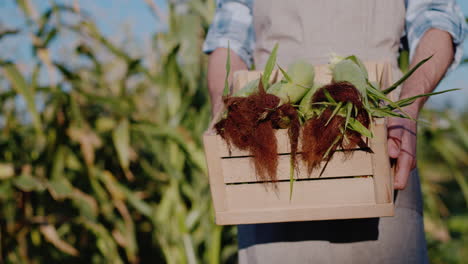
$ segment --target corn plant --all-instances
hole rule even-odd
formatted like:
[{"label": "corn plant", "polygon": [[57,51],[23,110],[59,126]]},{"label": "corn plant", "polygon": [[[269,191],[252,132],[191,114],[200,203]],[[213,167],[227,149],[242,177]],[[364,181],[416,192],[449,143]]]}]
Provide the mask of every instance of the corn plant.
[{"label": "corn plant", "polygon": [[424,197],[424,217],[430,257],[432,263],[461,263],[467,258],[468,246],[468,175],[467,171],[468,165],[468,130],[467,115],[446,111],[432,111],[423,112],[423,118],[428,121],[430,125],[421,125],[419,133],[418,160]]},{"label": "corn plant", "polygon": [[[211,1],[191,1],[181,14],[171,3],[168,18],[168,31],[155,34],[151,52],[155,55],[156,61],[148,61],[115,43],[102,34],[86,11],[52,2],[51,7],[42,14],[38,14],[31,1],[18,0],[17,4],[23,11],[26,28],[21,30],[31,36],[31,47],[34,52],[33,69],[29,72],[22,71],[14,59],[1,58],[0,122],[0,263],[64,263],[68,262],[91,263],[219,263],[233,260],[235,250],[233,229],[224,229],[214,224],[201,138],[209,120],[209,108],[205,83],[206,58],[201,54],[201,44],[213,10]],[[65,33],[74,35],[79,41],[66,59],[58,61],[51,59],[50,43]],[[64,17],[75,17],[71,22]],[[45,73],[49,78],[41,81]]]}]

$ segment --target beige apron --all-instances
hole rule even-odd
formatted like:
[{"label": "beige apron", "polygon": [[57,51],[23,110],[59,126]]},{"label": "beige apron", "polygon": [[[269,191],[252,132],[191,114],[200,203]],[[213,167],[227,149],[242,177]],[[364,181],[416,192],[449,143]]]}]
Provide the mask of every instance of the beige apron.
[{"label": "beige apron", "polygon": [[[405,0],[254,0],[254,22],[256,37],[256,47],[254,53],[254,61],[257,68],[262,69],[274,45],[278,42],[278,64],[286,66],[297,59],[304,59],[313,64],[327,64],[331,52],[344,56],[354,54],[365,60],[390,62],[398,73],[397,59],[400,40],[404,27],[405,13]],[[238,225],[239,255],[239,264],[312,263],[428,263],[422,219],[422,205],[419,178],[415,169],[411,174],[407,188],[396,196],[396,217],[365,219],[246,225]]]}]

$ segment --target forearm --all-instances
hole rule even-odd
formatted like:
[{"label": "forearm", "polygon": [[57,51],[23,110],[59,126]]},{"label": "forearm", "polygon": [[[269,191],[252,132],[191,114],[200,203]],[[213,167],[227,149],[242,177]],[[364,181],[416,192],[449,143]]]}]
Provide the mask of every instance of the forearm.
[{"label": "forearm", "polygon": [[[212,115],[221,110],[222,104],[222,96],[223,92],[226,73],[226,67],[225,67],[227,59],[228,49],[224,48],[218,48],[210,54],[209,58],[208,67],[208,87],[211,100],[212,111]],[[241,58],[235,53],[231,51],[230,54],[231,67],[229,79],[229,83],[232,83],[232,73],[233,73],[239,70],[246,70],[247,66]]]},{"label": "forearm", "polygon": [[[424,93],[429,93],[434,90],[442,78],[453,61],[454,52],[451,35],[444,31],[432,28],[427,31],[422,38],[416,50],[411,63],[411,67],[413,67],[422,60],[432,55],[434,56],[416,71],[404,84],[401,93],[400,98],[405,98]],[[427,99],[427,96],[419,99],[413,104],[404,109],[415,118],[418,116],[419,111],[423,106]]]}]

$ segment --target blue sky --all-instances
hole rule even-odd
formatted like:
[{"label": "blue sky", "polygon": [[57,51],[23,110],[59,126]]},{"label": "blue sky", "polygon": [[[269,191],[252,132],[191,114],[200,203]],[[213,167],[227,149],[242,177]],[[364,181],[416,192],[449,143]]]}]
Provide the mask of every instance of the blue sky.
[{"label": "blue sky", "polygon": [[[153,17],[144,0],[79,0],[79,4],[81,8],[90,12],[90,14],[98,24],[99,28],[108,36],[113,36],[122,35],[121,32],[127,32],[127,38],[130,37],[134,43],[142,43],[148,40],[155,32],[163,29],[161,24]],[[445,105],[449,105],[459,109],[468,107],[466,100],[468,97],[468,64],[460,67],[446,76],[437,89],[438,90],[454,88],[464,88],[464,90],[450,94],[433,97],[427,104],[431,107],[441,107]],[[0,53],[0,56],[10,58],[20,59],[25,64],[30,57],[31,52],[28,46],[19,44],[26,38],[23,35],[2,40],[0,44],[3,51],[8,51],[7,54]],[[22,15],[14,3],[14,0],[0,0],[0,23],[9,27],[21,27],[23,22],[21,18]],[[40,12],[45,10],[51,1],[43,0],[31,0],[34,5],[38,8]],[[72,44],[64,40],[54,43],[53,49],[59,50]],[[458,0],[459,3],[465,15],[468,16],[468,0]],[[167,9],[166,0],[156,0],[157,5],[163,10]],[[72,4],[74,0],[56,0],[55,2],[67,4]],[[468,56],[468,39],[464,45],[464,50],[465,56]],[[53,56],[60,57],[60,52],[54,52]]]}]

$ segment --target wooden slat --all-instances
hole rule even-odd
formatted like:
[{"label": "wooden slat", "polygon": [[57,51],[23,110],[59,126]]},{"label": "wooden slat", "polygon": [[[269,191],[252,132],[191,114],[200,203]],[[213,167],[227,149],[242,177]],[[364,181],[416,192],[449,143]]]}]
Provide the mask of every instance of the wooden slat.
[{"label": "wooden slat", "polygon": [[228,210],[253,210],[257,209],[261,210],[269,208],[284,208],[311,207],[337,206],[345,204],[375,203],[372,177],[364,177],[360,178],[352,178],[302,181],[298,181],[294,183],[292,200],[290,200],[290,186],[289,182],[278,182],[276,192],[271,184],[267,185],[262,183],[229,185],[226,186],[226,205]]},{"label": "wooden slat", "polygon": [[205,151],[205,156],[207,164],[209,177],[210,188],[214,204],[214,208],[216,212],[221,212],[226,210],[225,203],[225,186],[223,180],[223,172],[221,166],[221,158],[218,152],[217,143],[217,136],[213,135],[209,135],[205,134],[203,140]]},{"label": "wooden slat", "polygon": [[[218,136],[218,150],[221,156],[224,157],[231,157],[248,156],[251,154],[247,151],[240,150],[235,147],[232,147],[230,153],[226,143],[222,138]],[[277,139],[277,149],[278,153],[282,154],[285,153],[290,153],[290,145],[289,140],[286,129],[281,129],[275,131]]]},{"label": "wooden slat", "polygon": [[371,147],[375,153],[371,155],[372,159],[372,164],[374,173],[375,195],[376,203],[380,204],[383,203],[389,203],[393,201],[393,179],[391,174],[390,161],[388,154],[387,141],[387,133],[386,126],[375,126],[373,130],[374,136],[375,137],[371,142]]},{"label": "wooden slat", "polygon": [[[217,136],[217,141],[218,141],[217,145],[219,154],[223,157],[241,157],[250,156],[250,153],[248,151],[240,150],[233,146],[232,147],[230,152],[228,147],[225,141],[219,136]],[[280,154],[286,154],[290,153],[290,144],[286,129],[275,130],[277,141],[277,152]],[[384,126],[386,125],[377,119],[376,125],[380,126]],[[302,146],[301,141],[299,139],[298,152],[301,152]],[[210,131],[205,134],[210,133],[211,136],[216,134]]]},{"label": "wooden slat", "polygon": [[[355,151],[347,157],[343,152],[336,152],[332,159],[328,164],[320,177],[320,173],[325,163],[324,161],[321,167],[313,171],[309,178],[314,178],[342,177],[365,176],[373,174],[371,154],[363,151]],[[244,157],[242,158],[237,158],[221,159],[224,181],[226,183],[257,182],[257,180],[251,157]],[[277,175],[279,180],[288,180],[290,177],[290,155],[279,155]],[[296,172],[299,179],[305,179],[309,177],[306,167],[302,161],[300,161]],[[296,158],[301,159],[300,154]]]},{"label": "wooden slat", "polygon": [[345,204],[338,206],[317,207],[309,208],[281,208],[247,211],[245,210],[239,211],[217,212],[215,218],[216,224],[221,225],[233,225],[242,224],[265,223],[286,222],[301,221],[320,220],[341,219],[349,219],[394,216],[394,205],[390,203],[388,204]]},{"label": "wooden slat", "polygon": [[[374,132],[379,141],[371,141],[372,148],[379,147],[379,157],[371,160],[372,165],[367,165],[370,155],[360,152],[364,156],[348,164],[354,164],[351,169],[345,166],[347,162],[342,162],[336,157],[329,164],[321,179],[297,181],[294,183],[293,200],[289,201],[289,182],[279,182],[277,191],[267,190],[264,184],[257,183],[243,184],[235,184],[241,181],[251,181],[255,178],[250,162],[243,161],[236,165],[236,158],[228,159],[221,158],[230,156],[223,140],[213,134],[212,125],[205,135],[204,140],[210,179],[210,185],[216,213],[216,223],[221,224],[237,224],[337,219],[389,216],[393,215],[393,198],[392,177],[385,172],[388,159],[386,152],[386,136],[380,132],[386,131],[383,119],[379,119]],[[379,81],[381,88],[387,88],[393,80],[391,74],[392,66],[388,64],[378,64],[371,62],[366,62],[370,81]],[[233,90],[241,88],[249,81],[259,77],[260,72],[239,72],[235,74]],[[327,64],[315,67],[316,76],[315,81],[319,83],[329,83],[331,77]],[[279,142],[278,153],[290,153],[289,144],[286,130],[279,130],[277,135]],[[282,155],[279,170],[281,179],[289,179],[289,157]],[[344,173],[350,176],[354,174],[363,175],[373,174],[373,177],[345,178],[330,179],[326,177],[342,177]],[[248,156],[248,153],[233,149],[232,156]],[[282,75],[278,72],[274,72],[271,79],[279,80]],[[301,175],[305,169],[300,168]]]}]

